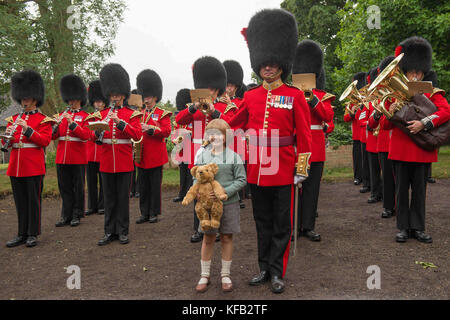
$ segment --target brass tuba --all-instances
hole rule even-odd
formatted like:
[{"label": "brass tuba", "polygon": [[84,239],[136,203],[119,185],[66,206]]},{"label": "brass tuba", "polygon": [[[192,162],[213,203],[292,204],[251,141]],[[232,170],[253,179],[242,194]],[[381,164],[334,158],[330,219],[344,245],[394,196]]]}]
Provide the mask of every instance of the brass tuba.
[{"label": "brass tuba", "polygon": [[[393,114],[404,106],[412,97],[409,92],[408,85],[408,80],[399,67],[399,63],[405,54],[402,53],[387,66],[378,76],[369,88],[369,92],[376,94],[379,98],[381,95],[381,102],[379,106],[377,106],[377,110],[385,115],[388,119],[392,118]],[[393,98],[396,100],[390,111],[385,108],[386,100]]]}]

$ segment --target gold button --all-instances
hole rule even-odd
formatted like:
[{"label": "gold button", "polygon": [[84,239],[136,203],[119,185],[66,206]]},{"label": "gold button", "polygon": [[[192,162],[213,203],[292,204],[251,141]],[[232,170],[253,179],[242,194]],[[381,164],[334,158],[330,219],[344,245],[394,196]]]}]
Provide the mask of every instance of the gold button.
[{"label": "gold button", "polygon": [[112,144],[116,144],[117,143],[117,139],[112,139]]}]

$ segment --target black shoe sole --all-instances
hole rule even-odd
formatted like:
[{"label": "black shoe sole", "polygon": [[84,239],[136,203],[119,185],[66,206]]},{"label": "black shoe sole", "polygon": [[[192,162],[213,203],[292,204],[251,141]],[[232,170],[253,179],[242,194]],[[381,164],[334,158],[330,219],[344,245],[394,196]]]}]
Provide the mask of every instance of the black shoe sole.
[{"label": "black shoe sole", "polygon": [[26,244],[26,241],[21,242],[15,243],[11,245],[6,244],[6,247],[11,248],[13,248],[21,245]]},{"label": "black shoe sole", "polygon": [[157,223],[158,221],[158,219],[156,218],[154,219],[149,219],[148,222],[151,223]]},{"label": "black shoe sole", "polygon": [[396,240],[395,238],[396,242],[400,243],[404,243],[407,242],[408,239],[402,239],[396,238]]},{"label": "black shoe sole", "polygon": [[136,224],[143,224],[147,222],[149,222],[148,218],[147,220],[144,220],[136,221]]},{"label": "black shoe sole", "polygon": [[33,242],[35,243],[26,243],[26,247],[35,247],[37,244],[37,242]]}]

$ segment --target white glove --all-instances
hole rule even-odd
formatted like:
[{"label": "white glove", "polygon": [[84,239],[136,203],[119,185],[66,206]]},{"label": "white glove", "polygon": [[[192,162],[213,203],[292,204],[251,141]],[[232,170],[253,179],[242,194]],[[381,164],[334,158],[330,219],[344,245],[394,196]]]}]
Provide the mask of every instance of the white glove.
[{"label": "white glove", "polygon": [[307,177],[299,175],[295,175],[294,178],[294,185],[299,185],[300,188],[302,183],[302,182],[306,180],[307,178]]}]

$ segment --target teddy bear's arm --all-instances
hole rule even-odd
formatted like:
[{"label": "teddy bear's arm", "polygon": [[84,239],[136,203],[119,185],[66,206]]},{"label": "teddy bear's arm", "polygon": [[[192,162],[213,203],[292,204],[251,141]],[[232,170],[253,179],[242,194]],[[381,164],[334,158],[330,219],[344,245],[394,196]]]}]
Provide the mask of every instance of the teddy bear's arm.
[{"label": "teddy bear's arm", "polygon": [[228,197],[226,193],[224,188],[223,188],[219,182],[215,181],[212,182],[213,191],[216,197],[221,200],[224,201],[228,199]]},{"label": "teddy bear's arm", "polygon": [[197,183],[192,186],[191,186],[184,199],[183,200],[182,205],[187,205],[193,201],[196,197],[198,192],[199,186],[199,184]]}]

